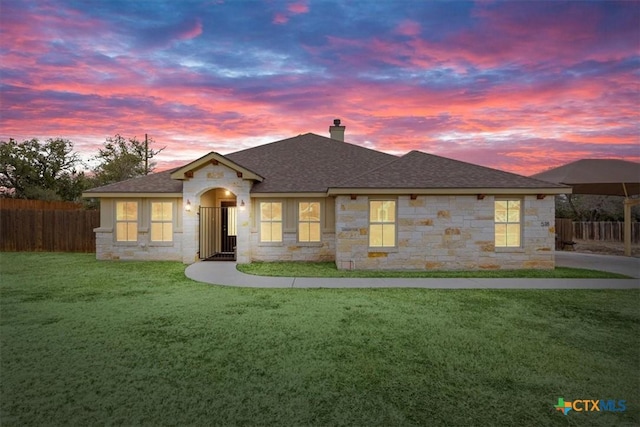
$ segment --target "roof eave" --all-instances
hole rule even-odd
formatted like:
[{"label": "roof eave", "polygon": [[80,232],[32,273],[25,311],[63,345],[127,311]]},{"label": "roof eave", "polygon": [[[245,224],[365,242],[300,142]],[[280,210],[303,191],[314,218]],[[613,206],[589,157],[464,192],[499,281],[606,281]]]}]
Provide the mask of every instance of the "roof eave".
[{"label": "roof eave", "polygon": [[85,192],[81,194],[83,198],[180,198],[184,195],[180,192],[135,192]]},{"label": "roof eave", "polygon": [[570,194],[573,190],[569,187],[563,187],[525,188],[490,188],[485,188],[329,188],[327,195],[374,194],[374,195],[407,194],[434,195],[475,195],[479,194],[494,195],[510,195],[514,194],[533,195],[543,194],[545,195]]}]

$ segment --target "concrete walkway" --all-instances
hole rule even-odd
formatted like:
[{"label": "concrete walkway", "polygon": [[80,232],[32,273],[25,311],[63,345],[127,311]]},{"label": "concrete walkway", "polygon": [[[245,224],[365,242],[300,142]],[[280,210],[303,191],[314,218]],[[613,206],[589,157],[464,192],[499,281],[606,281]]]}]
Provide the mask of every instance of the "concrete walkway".
[{"label": "concrete walkway", "polygon": [[557,266],[563,266],[617,272],[635,277],[637,279],[467,279],[463,278],[443,279],[425,278],[310,278],[270,277],[249,275],[239,272],[234,262],[198,262],[187,267],[185,273],[188,278],[201,282],[228,286],[266,288],[421,288],[444,289],[640,289],[640,259],[634,258],[568,253],[557,253]]}]

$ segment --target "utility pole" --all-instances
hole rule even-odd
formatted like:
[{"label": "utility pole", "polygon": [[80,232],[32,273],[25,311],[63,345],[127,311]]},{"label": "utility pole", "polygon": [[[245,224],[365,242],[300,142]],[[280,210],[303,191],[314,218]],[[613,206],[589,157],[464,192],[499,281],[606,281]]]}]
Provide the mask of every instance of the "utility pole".
[{"label": "utility pole", "polygon": [[148,154],[148,136],[146,132],[145,135],[145,175],[148,175],[149,171],[148,162],[149,155]]}]

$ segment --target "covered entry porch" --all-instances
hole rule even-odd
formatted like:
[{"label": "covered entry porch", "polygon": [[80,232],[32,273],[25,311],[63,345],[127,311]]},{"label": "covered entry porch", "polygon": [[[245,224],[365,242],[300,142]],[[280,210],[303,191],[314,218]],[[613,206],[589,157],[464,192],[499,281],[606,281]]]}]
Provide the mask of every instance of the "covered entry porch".
[{"label": "covered entry porch", "polygon": [[238,232],[237,197],[229,190],[222,188],[215,188],[204,193],[201,197],[197,213],[198,217],[198,259],[209,261],[235,261],[237,257],[237,236]]}]

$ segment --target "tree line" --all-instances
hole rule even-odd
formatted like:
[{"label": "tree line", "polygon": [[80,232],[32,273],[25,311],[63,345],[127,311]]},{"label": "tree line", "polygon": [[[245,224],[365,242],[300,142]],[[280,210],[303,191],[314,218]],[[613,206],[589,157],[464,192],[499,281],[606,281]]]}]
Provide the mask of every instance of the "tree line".
[{"label": "tree line", "polygon": [[42,142],[36,138],[19,142],[12,139],[8,141],[0,141],[0,192],[2,196],[24,199],[80,201],[82,193],[87,189],[149,174],[155,169],[156,163],[151,160],[166,147],[155,150],[149,147],[155,142],[149,138],[141,141],[134,137],[129,139],[117,134],[113,137],[108,137],[96,155],[90,159],[96,163],[91,169],[82,161],[78,153],[73,150],[73,144],[70,140],[61,138],[50,138]]},{"label": "tree line", "polygon": [[[569,194],[567,195],[557,195],[555,201],[556,213],[556,217],[563,218],[569,218],[575,221],[585,221],[589,222],[606,221],[624,221],[624,197],[620,196],[592,195]],[[632,221],[640,221],[640,206],[633,206],[631,211]]]}]

